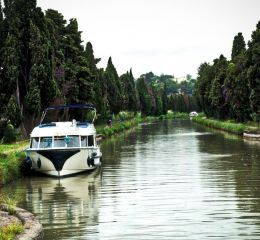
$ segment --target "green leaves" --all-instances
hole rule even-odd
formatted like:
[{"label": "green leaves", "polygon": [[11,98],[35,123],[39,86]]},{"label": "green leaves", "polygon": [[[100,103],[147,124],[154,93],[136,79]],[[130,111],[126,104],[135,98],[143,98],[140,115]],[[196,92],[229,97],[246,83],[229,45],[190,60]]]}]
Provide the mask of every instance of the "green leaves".
[{"label": "green leaves", "polygon": [[231,57],[233,58],[229,62],[221,55],[219,59],[215,59],[213,65],[207,64],[203,64],[199,67],[197,83],[195,92],[198,102],[207,115],[219,118],[233,118],[237,121],[241,122],[250,120],[254,114],[260,114],[260,32],[260,21],[257,25],[257,29],[252,34],[252,39],[248,44],[248,50],[246,47],[242,33],[238,33],[234,38]]}]

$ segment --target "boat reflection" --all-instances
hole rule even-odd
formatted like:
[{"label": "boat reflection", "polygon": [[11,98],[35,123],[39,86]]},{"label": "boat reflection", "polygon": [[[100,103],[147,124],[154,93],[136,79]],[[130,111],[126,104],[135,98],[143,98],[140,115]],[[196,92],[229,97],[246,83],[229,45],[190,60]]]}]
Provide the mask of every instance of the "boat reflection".
[{"label": "boat reflection", "polygon": [[[45,230],[54,229],[51,231],[45,231],[45,239],[69,239],[74,238],[78,239],[89,231],[89,229],[96,225],[98,221],[98,197],[101,184],[101,168],[100,168],[89,174],[84,174],[73,177],[59,179],[42,177],[42,178],[31,178],[27,180],[25,204],[27,209],[35,213],[35,214],[43,225]],[[47,236],[47,234],[51,232],[52,236]]]}]

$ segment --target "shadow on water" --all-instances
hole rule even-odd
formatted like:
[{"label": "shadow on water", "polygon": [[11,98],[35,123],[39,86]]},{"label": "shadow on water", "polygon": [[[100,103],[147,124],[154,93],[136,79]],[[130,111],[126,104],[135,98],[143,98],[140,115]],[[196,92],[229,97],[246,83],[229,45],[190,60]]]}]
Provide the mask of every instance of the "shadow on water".
[{"label": "shadow on water", "polygon": [[[234,208],[238,208],[237,215],[231,209],[228,217],[233,219],[238,222],[242,222],[246,225],[255,224],[259,226],[260,224],[260,199],[260,147],[259,142],[249,141],[233,134],[228,134],[221,131],[211,130],[215,134],[198,136],[199,150],[202,156],[200,162],[202,179],[205,179],[204,184],[209,186],[212,191],[221,195],[223,203],[229,199],[233,199]],[[251,232],[252,239],[257,239],[252,236],[259,236],[259,228],[255,232]]]}]

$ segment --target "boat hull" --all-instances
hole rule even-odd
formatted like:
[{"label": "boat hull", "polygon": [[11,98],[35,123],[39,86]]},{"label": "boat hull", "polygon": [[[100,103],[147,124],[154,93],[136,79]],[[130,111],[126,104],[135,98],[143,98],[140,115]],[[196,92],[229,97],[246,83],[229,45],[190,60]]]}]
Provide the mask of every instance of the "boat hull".
[{"label": "boat hull", "polygon": [[95,169],[96,168],[101,165],[101,154],[99,150],[95,149],[60,149],[42,150],[36,149],[38,150],[27,149],[27,158],[31,159],[32,170],[51,176],[61,177]]}]

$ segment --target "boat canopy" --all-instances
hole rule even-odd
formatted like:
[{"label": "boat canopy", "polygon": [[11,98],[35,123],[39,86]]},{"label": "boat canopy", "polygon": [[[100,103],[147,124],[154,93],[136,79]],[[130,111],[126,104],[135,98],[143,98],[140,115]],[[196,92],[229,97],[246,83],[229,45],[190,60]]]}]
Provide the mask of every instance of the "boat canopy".
[{"label": "boat canopy", "polygon": [[94,122],[96,115],[96,109],[94,105],[90,104],[75,104],[73,105],[67,105],[51,106],[47,108],[44,110],[41,118],[40,125],[43,124],[55,122],[62,122],[75,120],[79,122],[89,122],[91,117],[92,119],[92,123]]}]

